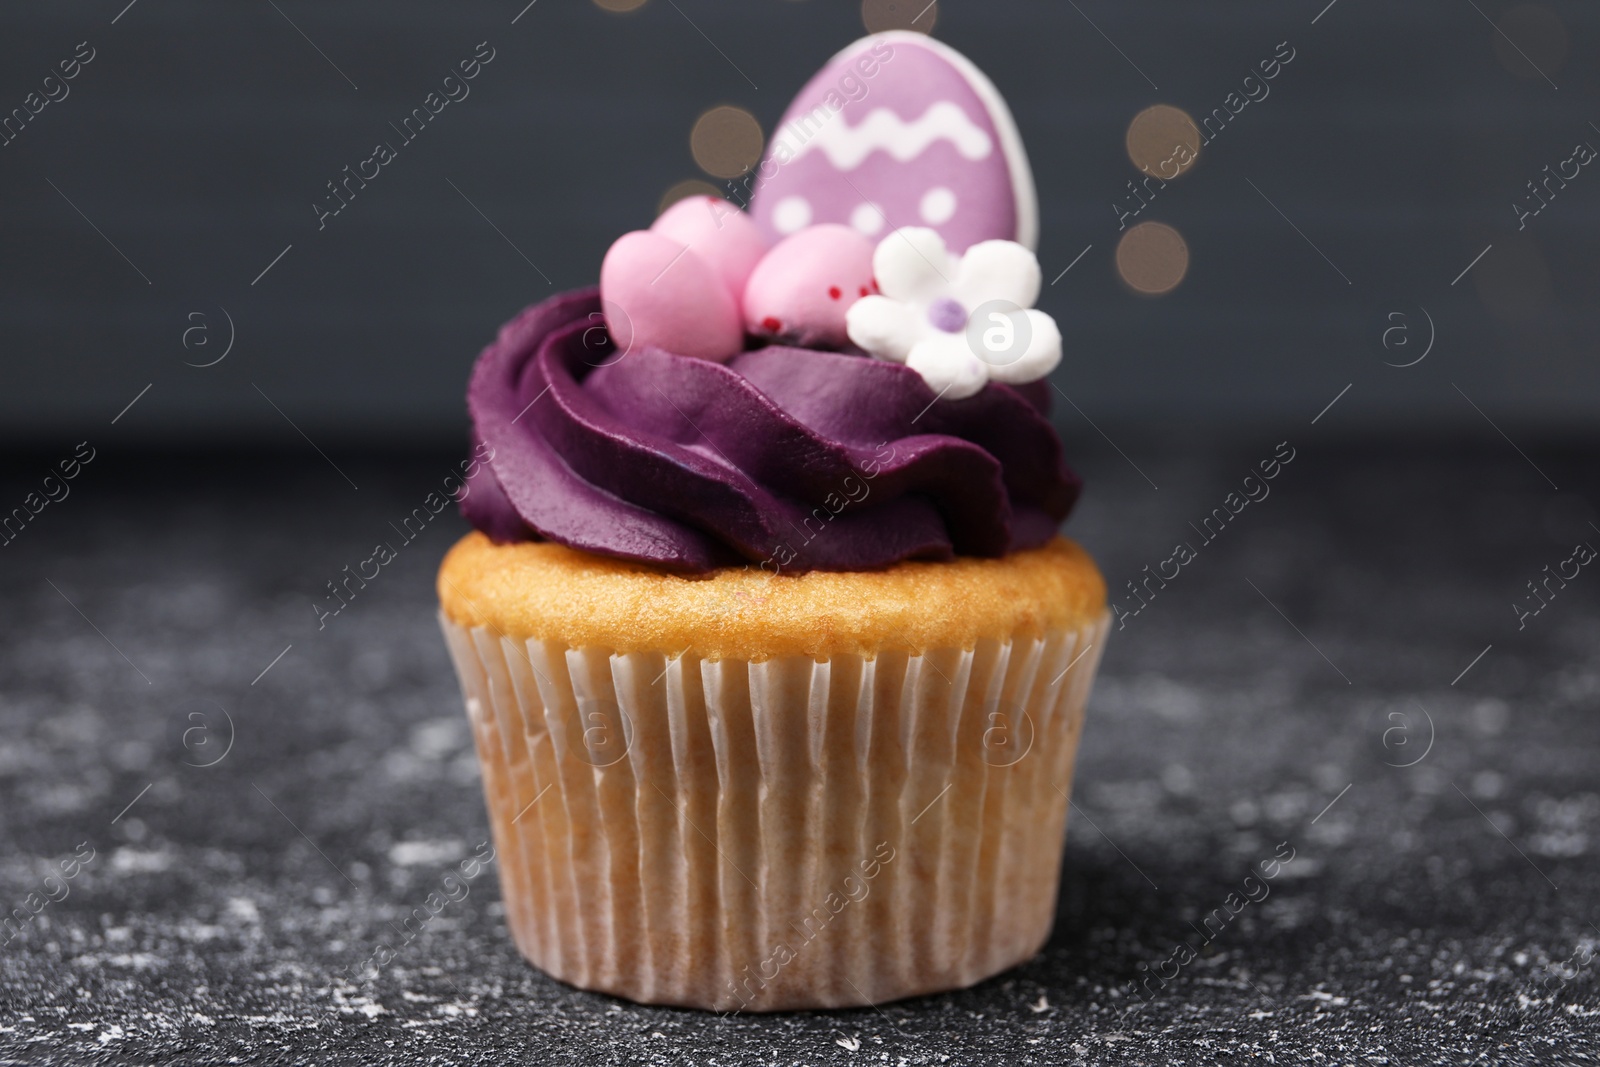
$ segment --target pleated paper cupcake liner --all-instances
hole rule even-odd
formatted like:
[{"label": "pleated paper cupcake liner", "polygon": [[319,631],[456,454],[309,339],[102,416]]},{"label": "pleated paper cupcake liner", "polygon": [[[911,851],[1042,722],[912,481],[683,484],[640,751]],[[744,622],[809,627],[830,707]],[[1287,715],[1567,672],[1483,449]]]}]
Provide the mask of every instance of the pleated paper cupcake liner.
[{"label": "pleated paper cupcake liner", "polygon": [[1052,925],[1075,753],[1108,619],[1081,630],[911,655],[723,661],[509,640],[489,628],[463,628],[441,615],[481,760],[509,927],[521,952],[540,969],[573,985],[637,1000],[732,1012],[855,1006],[967,986],[1028,959],[1042,946]]}]

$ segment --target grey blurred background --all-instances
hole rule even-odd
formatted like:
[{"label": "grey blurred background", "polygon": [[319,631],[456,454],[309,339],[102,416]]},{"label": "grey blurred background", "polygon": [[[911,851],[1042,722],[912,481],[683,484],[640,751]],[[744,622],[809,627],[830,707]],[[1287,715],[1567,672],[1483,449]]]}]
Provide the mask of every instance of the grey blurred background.
[{"label": "grey blurred background", "polygon": [[[769,132],[795,91],[826,58],[864,31],[861,4],[815,0],[652,0],[623,15],[580,0],[309,4],[304,0],[97,0],[65,4],[11,3],[0,9],[0,112],[9,114],[86,41],[95,58],[0,151],[0,437],[29,445],[100,434],[113,417],[123,440],[186,445],[301,444],[291,425],[328,447],[455,443],[465,434],[464,385],[473,357],[506,317],[556,290],[591,284],[610,240],[649,223],[666,189],[700,173],[688,143],[697,116],[718,103],[749,109]],[[1045,308],[1061,322],[1069,353],[1055,380],[1079,408],[1058,413],[1064,424],[1161,424],[1215,430],[1309,418],[1339,395],[1324,423],[1352,432],[1512,431],[1582,431],[1599,413],[1600,175],[1587,166],[1520,232],[1514,206],[1581,141],[1600,147],[1596,85],[1600,8],[1591,3],[1506,4],[1501,0],[1070,3],[946,0],[922,21],[988,72],[1010,100],[1034,162],[1042,200]],[[1296,58],[1139,217],[1175,227],[1190,248],[1187,277],[1161,298],[1136,295],[1116,275],[1117,203],[1136,174],[1123,142],[1131,118],[1157,102],[1206,116],[1284,41]],[[485,40],[496,57],[453,103],[320,232],[312,203]],[[910,21],[904,5],[868,3],[868,14]]]}]

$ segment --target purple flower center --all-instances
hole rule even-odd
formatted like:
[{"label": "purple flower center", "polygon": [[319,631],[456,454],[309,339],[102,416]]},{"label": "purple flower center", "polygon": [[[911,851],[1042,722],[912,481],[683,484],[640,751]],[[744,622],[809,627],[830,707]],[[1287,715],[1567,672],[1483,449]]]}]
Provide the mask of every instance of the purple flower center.
[{"label": "purple flower center", "polygon": [[968,313],[960,303],[950,298],[940,298],[929,305],[927,312],[928,319],[933,326],[946,333],[958,333],[965,327],[968,321]]}]

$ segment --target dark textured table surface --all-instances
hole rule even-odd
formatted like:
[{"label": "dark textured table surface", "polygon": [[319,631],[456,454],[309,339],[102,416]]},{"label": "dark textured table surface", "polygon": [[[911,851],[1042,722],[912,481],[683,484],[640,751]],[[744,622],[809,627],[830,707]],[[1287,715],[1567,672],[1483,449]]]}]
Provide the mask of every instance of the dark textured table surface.
[{"label": "dark textured table surface", "polygon": [[[1197,555],[1112,637],[1089,712],[1053,938],[1036,960],[967,991],[863,1010],[753,1018],[643,1007],[566,988],[521,962],[508,939],[493,873],[480,877],[371,981],[356,966],[487,836],[477,769],[433,610],[432,572],[462,524],[445,514],[321,631],[311,604],[451,472],[449,453],[380,457],[330,451],[339,471],[310,451],[248,457],[139,454],[106,442],[70,486],[0,551],[0,903],[27,916],[0,944],[0,1063],[650,1063],[669,1064],[1264,1063],[1367,1064],[1594,1063],[1600,1060],[1600,659],[1600,573],[1571,561],[1578,542],[1599,545],[1597,449],[1523,442],[1528,462],[1497,436],[1455,446],[1337,444],[1324,424],[1214,448],[1117,436],[1128,461],[1091,435],[1070,442],[1091,489],[1069,529],[1095,552],[1116,589],[1188,540]],[[1263,501],[1248,505],[1208,544],[1193,530],[1286,435],[1296,452]],[[1285,841],[1296,858],[1222,929],[1204,921]],[[71,448],[14,462],[0,489],[9,509]],[[1130,992],[1188,942],[1197,955],[1146,1002]],[[1578,574],[1534,602],[1526,586],[1548,567]]]}]

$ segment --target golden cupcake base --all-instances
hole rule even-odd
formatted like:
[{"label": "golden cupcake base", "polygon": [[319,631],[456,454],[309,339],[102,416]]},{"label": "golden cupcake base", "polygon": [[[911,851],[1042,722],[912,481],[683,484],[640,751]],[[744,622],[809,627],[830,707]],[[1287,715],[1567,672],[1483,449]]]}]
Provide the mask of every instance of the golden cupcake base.
[{"label": "golden cupcake base", "polygon": [[[885,572],[787,576],[740,570],[689,580],[544,545],[495,546],[473,534],[453,551],[441,572],[442,624],[460,679],[481,762],[508,921],[520,952],[546,972],[571,984],[640,1001],[727,1011],[760,1011],[864,1005],[971,985],[1032,957],[1051,932],[1073,766],[1087,698],[1107,630],[1102,583],[1087,555],[1066,540],[999,560],[900,565]],[[765,596],[778,621],[770,630],[755,623],[761,611],[717,614],[708,606],[730,572]],[[643,632],[699,642],[675,650],[594,644],[631,611],[652,613]],[[928,615],[958,608],[1004,630],[960,644],[893,647],[906,634],[949,637],[970,632],[971,620]],[[729,656],[727,649],[779,650],[799,641],[827,652]],[[874,623],[887,637],[870,655],[862,647]],[[627,586],[662,582],[653,596]]]}]

